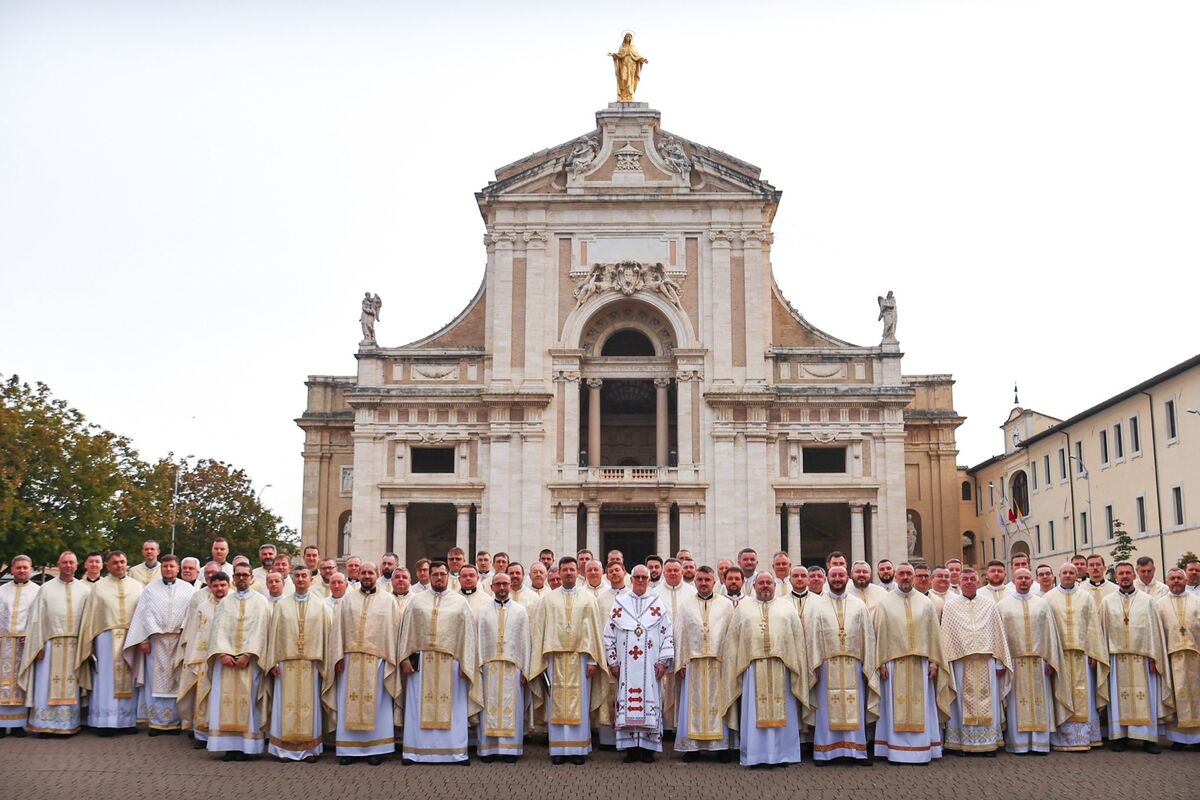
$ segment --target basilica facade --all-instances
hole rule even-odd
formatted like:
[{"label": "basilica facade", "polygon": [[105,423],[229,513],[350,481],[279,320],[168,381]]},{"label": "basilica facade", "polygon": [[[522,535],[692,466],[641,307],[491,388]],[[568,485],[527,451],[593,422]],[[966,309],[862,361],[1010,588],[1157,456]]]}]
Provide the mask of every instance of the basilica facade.
[{"label": "basilica facade", "polygon": [[[354,376],[309,376],[306,412],[296,421],[305,433],[302,539],[341,556],[398,552],[402,563],[443,554],[450,546],[506,552],[528,563],[546,546],[558,554],[621,548],[630,564],[647,554],[689,549],[704,563],[752,546],[767,558],[781,548],[803,563],[819,562],[833,548],[868,559],[918,557],[933,562],[962,554],[954,431],[963,420],[954,412],[949,375],[904,376],[893,298],[878,298],[883,339],[870,347],[851,344],[811,325],[782,295],[771,270],[772,226],[782,195],[748,162],[663,131],[658,112],[639,102],[617,102],[598,112],[591,132],[501,168],[477,195],[488,258],[483,282],[464,310],[442,329],[404,346],[383,346],[365,323]],[[875,297],[864,295],[864,313],[875,312]]]}]

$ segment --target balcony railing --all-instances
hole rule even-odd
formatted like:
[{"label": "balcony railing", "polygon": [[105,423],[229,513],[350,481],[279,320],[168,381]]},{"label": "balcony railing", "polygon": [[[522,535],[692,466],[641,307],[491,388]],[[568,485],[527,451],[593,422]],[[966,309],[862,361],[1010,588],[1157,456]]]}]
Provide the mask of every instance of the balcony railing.
[{"label": "balcony railing", "polygon": [[650,483],[665,482],[670,480],[671,467],[612,466],[587,467],[586,480],[590,482],[611,483]]}]

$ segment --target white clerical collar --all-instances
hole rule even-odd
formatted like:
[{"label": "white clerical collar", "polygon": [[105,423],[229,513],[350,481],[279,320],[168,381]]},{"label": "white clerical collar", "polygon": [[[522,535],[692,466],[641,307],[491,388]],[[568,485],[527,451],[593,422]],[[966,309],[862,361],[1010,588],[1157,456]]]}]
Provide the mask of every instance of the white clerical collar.
[{"label": "white clerical collar", "polygon": [[579,590],[579,586],[580,585],[576,584],[569,588],[564,585],[560,585],[559,590],[566,593],[574,593]]},{"label": "white clerical collar", "polygon": [[1022,600],[1026,600],[1033,596],[1030,592],[1022,593],[1018,591],[1014,591],[1011,595],[1015,597]]},{"label": "white clerical collar", "polygon": [[307,601],[309,596],[307,592],[303,594],[297,592],[292,595],[294,599],[299,602]]},{"label": "white clerical collar", "polygon": [[842,594],[835,593],[831,590],[829,594],[829,598],[840,600],[845,599],[846,595],[844,591]]},{"label": "white clerical collar", "polygon": [[715,598],[715,593],[711,593],[707,596],[697,593],[697,598],[704,601],[709,601]]},{"label": "white clerical collar", "polygon": [[898,586],[895,591],[902,595],[908,596],[914,593],[914,591],[910,586],[910,589],[906,591],[901,589]]},{"label": "white clerical collar", "polygon": [[809,594],[809,590],[805,589],[804,591],[799,593],[792,589],[791,593],[793,597],[801,598],[805,598]]},{"label": "white clerical collar", "polygon": [[887,582],[881,581],[879,584],[881,588],[890,591],[896,590],[897,587],[895,581]]},{"label": "white clerical collar", "polygon": [[1134,587],[1131,587],[1129,591],[1126,591],[1118,586],[1118,591],[1122,594],[1131,596],[1136,594],[1138,590]]},{"label": "white clerical collar", "polygon": [[148,562],[144,562],[143,565],[147,570],[151,570],[155,569],[159,567],[159,562],[152,563]]},{"label": "white clerical collar", "polygon": [[1067,594],[1071,594],[1075,592],[1078,587],[1078,584],[1074,584],[1069,589],[1061,585],[1055,587],[1061,592]]},{"label": "white clerical collar", "polygon": [[253,590],[248,589],[244,591],[239,590],[235,591],[235,596],[239,599],[247,599],[253,592]]},{"label": "white clerical collar", "polygon": [[469,596],[473,594],[478,591],[477,587],[473,588],[464,588],[460,589],[461,593],[465,596]]}]

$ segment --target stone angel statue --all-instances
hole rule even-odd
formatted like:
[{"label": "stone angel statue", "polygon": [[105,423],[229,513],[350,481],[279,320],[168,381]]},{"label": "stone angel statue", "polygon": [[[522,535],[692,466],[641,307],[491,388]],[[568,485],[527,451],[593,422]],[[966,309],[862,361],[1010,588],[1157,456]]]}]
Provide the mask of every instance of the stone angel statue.
[{"label": "stone angel statue", "polygon": [[889,290],[886,296],[878,296],[879,314],[878,319],[883,321],[883,342],[896,342],[897,307],[893,292]]},{"label": "stone angel statue", "polygon": [[367,290],[361,304],[360,323],[363,337],[362,344],[367,345],[372,345],[376,344],[375,322],[379,320],[382,301],[378,294],[373,295]]},{"label": "stone angel statue", "polygon": [[593,135],[579,138],[575,141],[572,150],[566,158],[566,168],[573,175],[578,175],[586,171],[593,163],[599,150],[599,144]]},{"label": "stone angel statue", "polygon": [[632,102],[639,83],[641,66],[648,63],[648,59],[643,58],[633,44],[633,33],[625,33],[622,43],[617,52],[607,54],[613,59],[618,91],[618,102]]}]

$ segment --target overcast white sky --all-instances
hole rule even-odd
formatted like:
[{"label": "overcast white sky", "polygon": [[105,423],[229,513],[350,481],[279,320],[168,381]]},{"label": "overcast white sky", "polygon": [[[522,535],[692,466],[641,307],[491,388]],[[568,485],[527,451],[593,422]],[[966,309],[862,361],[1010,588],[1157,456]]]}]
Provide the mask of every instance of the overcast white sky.
[{"label": "overcast white sky", "polygon": [[299,527],[302,435],[292,420],[304,409],[306,375],[354,373],[359,298],[366,289],[382,294],[381,344],[402,345],[443,325],[467,303],[481,280],[485,258],[474,194],[502,164],[591,130],[595,112],[616,96],[608,52],[628,27],[648,62],[638,97],[661,111],[664,128],[751,161],[785,195],[775,224],[774,270],[786,295],[814,324],[852,343],[878,342],[876,294],[896,291],[905,373],[952,372],[957,410],[969,418],[959,432],[960,463],[974,464],[1002,449],[1000,426],[1019,381],[1022,405],[1064,418],[1198,352],[1195,309],[1200,221],[1199,3],[1082,1],[565,3],[241,2],[0,2],[0,372],[43,381],[101,425],[131,436],[148,460],[172,450],[228,460],[248,469],[269,505]]}]

